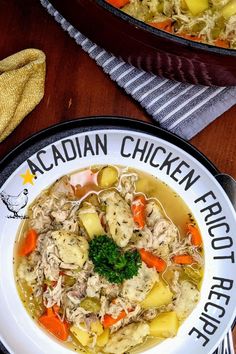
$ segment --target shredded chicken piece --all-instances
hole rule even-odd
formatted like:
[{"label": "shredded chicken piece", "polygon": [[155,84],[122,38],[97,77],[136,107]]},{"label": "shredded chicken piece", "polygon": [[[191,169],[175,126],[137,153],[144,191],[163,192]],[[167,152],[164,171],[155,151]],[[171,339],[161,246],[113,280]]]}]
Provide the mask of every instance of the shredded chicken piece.
[{"label": "shredded chicken piece", "polygon": [[36,203],[32,207],[29,213],[29,223],[30,227],[34,229],[39,233],[43,233],[51,229],[58,224],[63,226],[63,224],[68,225],[68,219],[73,220],[72,224],[77,231],[78,226],[75,227],[74,222],[75,221],[74,216],[72,212],[73,206],[69,201],[74,199],[74,193],[73,189],[69,183],[68,177],[65,176],[60,179],[53,185],[49,191],[46,191],[40,195],[40,197],[36,199]]},{"label": "shredded chicken piece", "polygon": [[110,328],[112,334],[118,330],[123,327],[127,326],[129,324],[134,322],[138,322],[140,319],[141,308],[140,305],[136,305],[132,310],[133,311],[128,311],[126,317],[123,319],[119,321]]},{"label": "shredded chicken piece", "polygon": [[88,298],[89,297],[98,297],[99,299],[100,293],[100,292],[102,285],[100,281],[100,278],[98,274],[95,274],[88,278],[87,283],[87,290],[86,290]]},{"label": "shredded chicken piece", "polygon": [[179,297],[181,292],[180,287],[179,279],[180,275],[179,271],[174,271],[173,273],[173,277],[171,282],[170,285],[171,290],[175,293],[175,298]]},{"label": "shredded chicken piece", "polygon": [[74,215],[70,217],[66,219],[66,220],[59,224],[59,228],[63,229],[65,231],[71,232],[79,234],[81,233],[81,229],[79,227],[77,216],[74,216]]},{"label": "shredded chicken piece", "polygon": [[77,305],[80,303],[81,299],[85,297],[86,296],[86,292],[88,285],[88,280],[90,276],[93,272],[93,265],[91,261],[87,261],[81,271],[74,273],[71,274],[75,277],[76,277],[76,281],[74,285],[67,291],[66,295],[72,304],[72,306]]},{"label": "shredded chicken piece", "polygon": [[213,6],[220,7],[222,7],[228,3],[228,0],[210,0],[210,2],[211,2]]},{"label": "shredded chicken piece", "polygon": [[154,226],[153,231],[153,242],[152,247],[156,250],[155,254],[159,255],[162,258],[166,258],[172,251],[175,248],[179,241],[179,233],[177,227],[170,221],[166,219],[159,219]]},{"label": "shredded chicken piece", "polygon": [[97,315],[93,313],[90,313],[85,316],[85,320],[84,320],[87,330],[90,331],[91,323],[93,322],[97,322],[98,320],[98,319]]},{"label": "shredded chicken piece", "polygon": [[140,318],[143,320],[149,321],[155,318],[156,317],[158,312],[156,308],[151,308],[153,309],[149,309],[144,311],[140,314]]},{"label": "shredded chicken piece", "polygon": [[101,319],[102,321],[104,317],[108,310],[109,306],[109,302],[107,298],[107,297],[102,295],[100,299],[101,306],[99,314],[100,317],[101,315]]},{"label": "shredded chicken piece", "polygon": [[50,308],[54,305],[56,304],[59,306],[60,306],[62,295],[63,297],[62,280],[62,276],[59,276],[59,278],[55,286],[51,288],[47,286],[47,290],[43,293],[43,299],[45,307]]},{"label": "shredded chicken piece", "polygon": [[85,323],[86,316],[89,315],[89,311],[87,311],[81,307],[75,306],[71,308],[72,307],[68,306],[66,308],[66,317],[68,320],[69,321],[73,323],[79,328],[83,330],[85,330],[83,326],[80,324]]},{"label": "shredded chicken piece", "polygon": [[108,299],[112,299],[118,297],[120,290],[120,288],[118,284],[113,284],[109,282],[109,281],[104,278],[100,278],[100,279],[102,286],[101,293],[107,297]]},{"label": "shredded chicken piece", "polygon": [[63,177],[56,181],[50,189],[50,195],[55,198],[60,199],[64,197],[67,197],[67,199],[74,199],[74,190],[71,184],[70,183],[68,176],[63,176]]},{"label": "shredded chicken piece", "polygon": [[153,250],[153,235],[150,229],[146,226],[143,226],[145,227],[141,230],[134,230],[134,233],[132,239],[132,243],[138,248],[144,248],[148,250]]},{"label": "shredded chicken piece", "polygon": [[184,238],[183,238],[178,242],[173,242],[173,243],[169,250],[169,257],[167,258],[171,259],[173,255],[189,254],[192,256],[196,263],[197,263],[202,266],[204,265],[204,260],[202,256],[196,247],[192,245],[191,240],[191,236],[189,235]]},{"label": "shredded chicken piece", "polygon": [[78,305],[81,301],[81,299],[85,297],[86,293],[86,283],[84,282],[80,283],[76,283],[66,294],[69,299],[74,305]]},{"label": "shredded chicken piece", "polygon": [[117,318],[119,316],[120,312],[124,310],[128,316],[129,312],[129,310],[133,307],[132,304],[129,300],[121,298],[122,297],[117,297],[115,300],[115,302],[111,302],[107,311],[108,314],[112,315],[113,318]]},{"label": "shredded chicken piece", "polygon": [[[134,232],[133,239],[134,245],[139,248],[143,248],[147,249],[151,251],[162,258],[167,259],[170,253],[174,251],[179,244],[179,232],[177,228],[169,219],[159,218],[159,212],[152,211],[154,212],[150,216],[149,220],[149,224],[153,226],[149,227],[144,226],[143,230],[138,230]],[[155,210],[155,206],[154,208],[151,210]]]},{"label": "shredded chicken piece", "polygon": [[119,286],[116,284],[109,283],[106,279],[100,276],[96,273],[89,278],[88,277],[87,284],[87,296],[90,297],[97,297],[99,298],[101,294],[106,296],[108,299],[112,299],[118,296],[119,292]]},{"label": "shredded chicken piece", "polygon": [[163,12],[167,17],[171,17],[173,13],[173,9],[172,4],[170,1],[166,0],[164,0],[163,3]]},{"label": "shredded chicken piece", "polygon": [[225,35],[221,36],[226,39],[229,38],[235,45],[236,39],[236,15],[230,17],[227,23],[226,24]]},{"label": "shredded chicken piece", "polygon": [[42,259],[40,267],[43,269],[44,275],[46,279],[54,281],[57,281],[59,277],[60,267],[60,260],[58,256],[58,252],[56,247],[53,241],[49,235],[47,233],[47,237],[44,236],[43,238],[39,239],[38,246],[38,248],[42,256]]},{"label": "shredded chicken piece", "polygon": [[122,196],[129,204],[132,202],[135,190],[135,183],[138,179],[138,177],[136,173],[128,173],[121,175],[120,182],[118,188]]},{"label": "shredded chicken piece", "polygon": [[29,227],[32,228],[38,232],[43,233],[47,231],[52,228],[51,223],[51,219],[49,215],[52,209],[53,202],[52,198],[48,197],[46,193],[43,193],[38,199],[29,212]]}]

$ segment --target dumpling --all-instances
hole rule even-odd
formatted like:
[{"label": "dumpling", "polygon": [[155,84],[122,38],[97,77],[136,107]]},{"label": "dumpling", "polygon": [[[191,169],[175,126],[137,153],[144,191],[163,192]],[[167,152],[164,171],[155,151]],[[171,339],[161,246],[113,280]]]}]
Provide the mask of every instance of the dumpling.
[{"label": "dumpling", "polygon": [[144,264],[146,263],[142,263],[142,267],[139,270],[137,276],[134,277],[125,281],[123,285],[122,292],[122,296],[132,302],[139,302],[143,301],[148,293],[152,288],[155,282],[159,281],[159,276],[155,269],[153,268],[149,268]]},{"label": "dumpling", "polygon": [[74,233],[69,232],[62,230],[51,232],[51,236],[57,246],[60,259],[65,263],[72,263],[81,267],[82,267],[88,258],[88,248],[89,248],[87,240],[85,238]]},{"label": "dumpling", "polygon": [[132,323],[120,329],[112,335],[105,347],[104,350],[105,353],[119,354],[124,353],[128,350],[137,345],[143,342],[144,338],[148,335],[149,335],[150,330],[149,329],[149,325],[145,323]]},{"label": "dumpling", "polygon": [[183,320],[192,312],[199,300],[200,293],[199,292],[195,285],[187,281],[185,281],[181,283],[180,288],[180,294],[177,298],[174,309],[176,312],[179,319],[179,320]]},{"label": "dumpling", "polygon": [[109,231],[112,237],[117,244],[117,245],[121,247],[125,247],[128,243],[132,236],[135,225],[133,219],[130,207],[128,203],[122,198],[118,192],[114,191],[108,191],[100,194],[101,201],[105,204],[106,208],[106,219],[109,227]]}]

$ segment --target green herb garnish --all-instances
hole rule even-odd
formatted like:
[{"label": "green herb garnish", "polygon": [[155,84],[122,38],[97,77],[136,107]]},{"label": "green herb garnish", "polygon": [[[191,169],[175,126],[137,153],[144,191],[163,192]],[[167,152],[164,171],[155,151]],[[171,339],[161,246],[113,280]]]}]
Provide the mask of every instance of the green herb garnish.
[{"label": "green herb garnish", "polygon": [[94,271],[106,278],[109,282],[114,283],[122,283],[124,280],[132,278],[138,274],[138,271],[141,265],[141,259],[139,254],[136,250],[130,251],[122,252],[121,248],[109,237],[105,235],[101,235],[96,237],[89,242],[89,259],[93,262],[94,266]]}]

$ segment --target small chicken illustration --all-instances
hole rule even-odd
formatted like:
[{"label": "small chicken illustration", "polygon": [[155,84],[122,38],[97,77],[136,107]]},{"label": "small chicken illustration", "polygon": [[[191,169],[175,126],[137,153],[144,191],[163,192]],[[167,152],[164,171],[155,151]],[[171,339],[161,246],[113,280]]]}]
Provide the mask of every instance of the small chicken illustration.
[{"label": "small chicken illustration", "polygon": [[19,217],[18,212],[26,206],[28,202],[28,191],[29,190],[25,189],[18,195],[16,196],[12,196],[5,193],[4,191],[0,193],[0,198],[6,206],[8,210],[14,214],[14,217]]}]

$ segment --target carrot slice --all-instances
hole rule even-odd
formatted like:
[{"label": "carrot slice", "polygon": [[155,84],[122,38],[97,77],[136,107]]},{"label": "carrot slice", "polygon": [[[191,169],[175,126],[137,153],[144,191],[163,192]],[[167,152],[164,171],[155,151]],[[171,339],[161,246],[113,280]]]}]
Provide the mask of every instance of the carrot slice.
[{"label": "carrot slice", "polygon": [[218,39],[214,41],[215,46],[221,47],[224,48],[229,48],[229,42],[228,40]]},{"label": "carrot slice", "polygon": [[139,251],[142,261],[150,268],[151,268],[155,267],[158,272],[160,272],[164,271],[166,267],[166,263],[164,260],[148,251],[144,249],[140,249]]},{"label": "carrot slice", "polygon": [[174,263],[182,265],[188,265],[194,263],[194,260],[192,256],[186,254],[184,255],[179,255],[173,256],[172,260],[173,260]]},{"label": "carrot slice", "polygon": [[168,20],[165,20],[161,22],[149,22],[149,26],[150,24],[151,26],[156,28],[162,30],[172,33],[173,32],[172,27],[172,20],[170,19],[166,19]]},{"label": "carrot slice", "polygon": [[204,38],[201,36],[196,36],[183,33],[180,33],[179,36],[184,37],[182,38],[188,39],[193,41],[202,42],[204,41]]},{"label": "carrot slice", "polygon": [[105,314],[105,315],[102,322],[104,328],[108,328],[110,327],[119,321],[127,316],[127,314],[123,309],[118,316],[117,318],[114,318],[110,315],[109,314]]},{"label": "carrot slice", "polygon": [[142,195],[135,197],[132,203],[131,209],[133,216],[134,221],[138,224],[139,228],[143,229],[145,225],[145,214],[146,200],[144,196]]},{"label": "carrot slice", "polygon": [[46,314],[48,317],[53,316],[55,316],[55,314],[52,307],[51,308],[47,308],[46,310]]},{"label": "carrot slice", "polygon": [[117,8],[121,8],[130,2],[129,0],[106,0],[106,2]]},{"label": "carrot slice", "polygon": [[188,231],[191,235],[191,241],[194,246],[199,247],[202,245],[202,239],[201,235],[199,231],[196,227],[191,224],[188,224]]},{"label": "carrot slice", "polygon": [[34,229],[30,229],[26,234],[25,238],[21,247],[19,251],[19,255],[21,256],[25,256],[29,254],[33,251],[34,251],[36,247],[37,237],[37,233]]},{"label": "carrot slice", "polygon": [[63,323],[55,314],[52,309],[53,308],[49,308],[48,310],[47,308],[46,314],[42,315],[38,320],[39,323],[43,326],[51,333],[59,339],[63,341],[65,341],[68,339],[69,333],[68,323],[64,321]]}]

